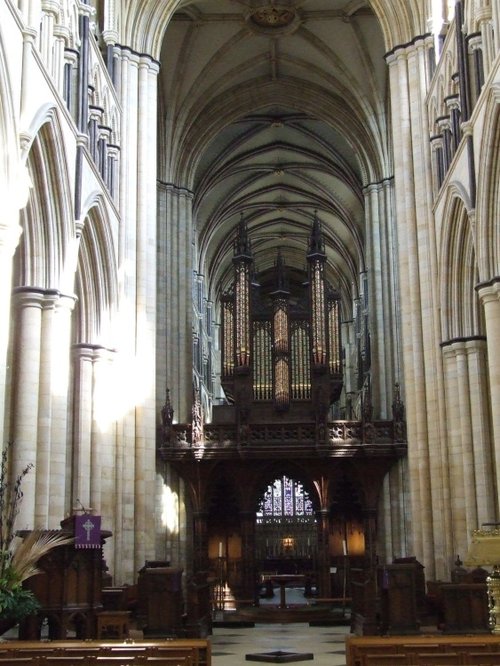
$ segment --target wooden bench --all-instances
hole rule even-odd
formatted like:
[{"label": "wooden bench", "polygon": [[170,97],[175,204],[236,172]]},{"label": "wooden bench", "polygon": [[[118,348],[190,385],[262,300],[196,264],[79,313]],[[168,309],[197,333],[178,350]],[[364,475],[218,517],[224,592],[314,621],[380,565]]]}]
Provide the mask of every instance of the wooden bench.
[{"label": "wooden bench", "polygon": [[21,666],[25,665],[36,666],[179,666],[211,666],[211,647],[208,639],[169,639],[150,641],[141,640],[113,641],[85,640],[24,641],[16,640],[0,642],[0,666]]},{"label": "wooden bench", "polygon": [[386,666],[407,664],[413,666],[500,666],[500,636],[495,636],[491,634],[463,635],[451,635],[434,634],[430,635],[408,636],[346,636],[346,666]]}]

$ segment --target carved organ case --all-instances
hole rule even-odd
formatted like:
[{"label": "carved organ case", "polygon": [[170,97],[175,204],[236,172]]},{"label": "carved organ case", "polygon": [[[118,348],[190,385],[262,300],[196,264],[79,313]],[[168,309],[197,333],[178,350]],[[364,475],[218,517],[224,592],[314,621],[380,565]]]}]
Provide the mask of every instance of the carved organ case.
[{"label": "carved organ case", "polygon": [[287,420],[301,421],[314,419],[321,422],[326,420],[329,406],[339,398],[342,388],[342,375],[340,321],[340,295],[325,280],[326,255],[319,221],[315,218],[312,228],[306,257],[308,271],[288,268],[279,250],[273,269],[256,274],[254,260],[245,222],[241,219],[237,231],[233,255],[234,278],[231,288],[222,298],[222,385],[229,401],[236,405],[241,421],[255,422],[286,416]]}]

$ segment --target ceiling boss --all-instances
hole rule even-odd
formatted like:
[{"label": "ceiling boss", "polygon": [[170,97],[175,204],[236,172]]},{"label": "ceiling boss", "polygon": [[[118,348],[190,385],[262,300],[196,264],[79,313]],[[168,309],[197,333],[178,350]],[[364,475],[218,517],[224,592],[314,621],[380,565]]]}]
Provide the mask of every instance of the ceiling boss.
[{"label": "ceiling boss", "polygon": [[279,4],[266,4],[255,8],[247,17],[247,22],[254,31],[266,34],[272,34],[276,36],[296,30],[300,24],[300,18],[295,8],[291,6]]}]

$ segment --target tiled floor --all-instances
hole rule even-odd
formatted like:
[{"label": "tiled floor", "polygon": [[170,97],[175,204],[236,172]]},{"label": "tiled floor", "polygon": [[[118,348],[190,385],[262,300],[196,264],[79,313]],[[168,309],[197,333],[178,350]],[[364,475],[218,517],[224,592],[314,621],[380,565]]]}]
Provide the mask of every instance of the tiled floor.
[{"label": "tiled floor", "polygon": [[[235,666],[260,662],[246,660],[246,654],[254,654],[280,652],[313,654],[313,659],[305,659],[294,663],[316,666],[345,666],[345,637],[349,632],[349,626],[311,627],[308,622],[302,623],[288,623],[284,624],[274,623],[263,624],[257,623],[251,628],[234,627],[226,628],[215,626],[211,637],[213,666]],[[299,607],[308,603],[301,588],[292,588],[286,590],[286,603]],[[276,605],[279,601],[279,592],[275,591],[274,597],[270,599],[261,599],[260,606]]]},{"label": "tiled floor", "polygon": [[308,623],[292,624],[257,624],[252,628],[215,628],[211,637],[212,649],[212,666],[237,666],[241,664],[259,663],[246,660],[246,654],[281,651],[288,652],[313,653],[313,661],[307,660],[294,663],[305,664],[309,663],[313,666],[345,666],[346,662],[345,653],[345,637],[349,632],[349,627],[344,626],[322,627],[310,627]]}]

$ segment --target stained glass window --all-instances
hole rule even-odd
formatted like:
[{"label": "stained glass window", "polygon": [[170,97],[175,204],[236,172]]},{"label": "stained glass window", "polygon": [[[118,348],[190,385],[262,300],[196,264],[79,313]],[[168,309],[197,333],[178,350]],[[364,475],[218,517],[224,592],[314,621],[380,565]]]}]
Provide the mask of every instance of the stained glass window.
[{"label": "stained glass window", "polygon": [[269,485],[264,495],[257,512],[257,518],[263,520],[269,518],[288,517],[313,516],[314,514],[312,502],[304,489],[302,484],[284,475],[280,478],[276,479],[273,484]]}]

